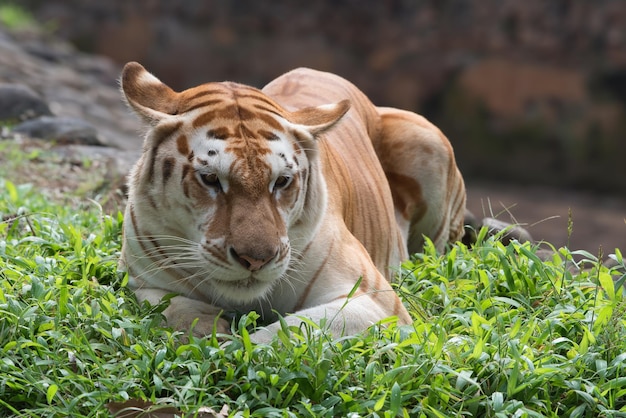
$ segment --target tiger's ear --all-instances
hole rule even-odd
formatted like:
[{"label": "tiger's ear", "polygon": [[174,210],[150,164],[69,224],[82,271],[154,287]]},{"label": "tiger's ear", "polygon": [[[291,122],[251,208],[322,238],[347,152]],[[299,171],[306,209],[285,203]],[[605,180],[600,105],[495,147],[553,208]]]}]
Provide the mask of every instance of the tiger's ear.
[{"label": "tiger's ear", "polygon": [[314,135],[322,133],[336,124],[344,115],[350,109],[351,105],[349,100],[343,100],[334,104],[330,104],[314,107],[309,107],[290,113],[288,118],[290,122],[304,126],[310,133]]},{"label": "tiger's ear", "polygon": [[128,62],[123,69],[121,79],[121,88],[129,105],[147,122],[153,124],[177,112],[179,94],[172,90],[172,89],[146,70],[143,66],[136,62]]}]

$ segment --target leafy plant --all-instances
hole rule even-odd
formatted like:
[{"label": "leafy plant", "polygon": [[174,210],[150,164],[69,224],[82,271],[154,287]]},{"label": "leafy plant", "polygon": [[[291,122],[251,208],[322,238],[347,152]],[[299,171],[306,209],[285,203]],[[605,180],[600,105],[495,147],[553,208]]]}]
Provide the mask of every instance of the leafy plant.
[{"label": "leafy plant", "polygon": [[20,29],[34,27],[35,25],[35,21],[31,14],[23,8],[15,4],[9,3],[0,5],[0,23],[11,29]]},{"label": "leafy plant", "polygon": [[106,214],[92,201],[78,199],[58,204],[32,187],[0,179],[0,377],[0,416],[31,417],[107,417],[111,406],[137,405],[172,415],[201,416],[207,407],[235,416],[306,416],[436,417],[467,416],[496,417],[626,417],[626,305],[623,297],[624,261],[619,249],[612,256],[618,266],[608,269],[589,253],[557,248],[549,261],[540,260],[533,245],[514,242],[506,246],[479,230],[477,243],[472,249],[460,244],[439,255],[431,244],[401,267],[397,288],[415,320],[411,326],[397,326],[390,318],[359,336],[333,339],[321,332],[318,324],[308,322],[299,329],[284,325],[273,344],[254,345],[248,336],[257,316],[252,312],[233,323],[233,336],[199,338],[164,327],[161,313],[167,302],[158,306],[140,305],[125,287],[126,276],[116,270],[123,216]]}]

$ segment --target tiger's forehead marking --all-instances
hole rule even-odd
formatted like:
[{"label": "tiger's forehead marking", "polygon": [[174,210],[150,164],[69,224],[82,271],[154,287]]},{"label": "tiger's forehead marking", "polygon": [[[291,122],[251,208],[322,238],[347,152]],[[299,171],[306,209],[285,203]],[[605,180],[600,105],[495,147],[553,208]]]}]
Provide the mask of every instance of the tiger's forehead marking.
[{"label": "tiger's forehead marking", "polygon": [[184,92],[178,114],[202,108],[207,108],[205,112],[196,117],[192,123],[195,129],[220,119],[242,123],[253,121],[261,121],[276,130],[283,130],[282,124],[274,117],[285,118],[284,110],[270,98],[263,94],[260,90],[247,86],[229,82],[206,84]]},{"label": "tiger's forehead marking", "polygon": [[192,127],[200,131],[204,126],[208,138],[227,141],[224,151],[234,154],[236,160],[247,161],[246,165],[251,168],[256,165],[265,166],[265,164],[257,160],[271,152],[268,142],[281,140],[279,134],[286,131],[279,119],[284,117],[285,111],[270,98],[264,95],[261,91],[254,88],[234,83],[227,82],[207,84],[185,92],[186,97],[185,103],[179,107],[186,112],[204,110],[192,120]]},{"label": "tiger's forehead marking", "polygon": [[225,189],[242,189],[248,197],[258,196],[269,191],[272,180],[277,174],[273,173],[295,170],[298,165],[295,154],[299,151],[293,143],[286,111],[259,90],[233,83],[211,83],[183,92],[184,98],[178,106],[178,114],[187,113],[194,134],[187,136],[183,134],[176,139],[176,150],[188,159],[189,164],[184,166],[186,176],[192,171],[218,173]]}]

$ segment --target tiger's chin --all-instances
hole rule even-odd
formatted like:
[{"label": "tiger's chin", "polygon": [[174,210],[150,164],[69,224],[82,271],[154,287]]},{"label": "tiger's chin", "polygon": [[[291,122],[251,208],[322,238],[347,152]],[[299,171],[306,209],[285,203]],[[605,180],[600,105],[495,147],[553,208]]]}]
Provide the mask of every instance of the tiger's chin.
[{"label": "tiger's chin", "polygon": [[235,303],[242,304],[246,304],[265,297],[265,296],[275,284],[275,280],[268,281],[260,280],[253,276],[247,278],[236,280],[227,280],[213,279],[212,282],[214,290],[223,298]]}]

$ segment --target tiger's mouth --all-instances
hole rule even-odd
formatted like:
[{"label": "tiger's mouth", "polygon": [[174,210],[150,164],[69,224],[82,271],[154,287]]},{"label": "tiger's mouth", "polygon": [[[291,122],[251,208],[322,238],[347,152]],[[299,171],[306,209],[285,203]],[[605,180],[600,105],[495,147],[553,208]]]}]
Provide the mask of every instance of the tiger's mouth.
[{"label": "tiger's mouth", "polygon": [[215,284],[219,286],[237,289],[249,289],[253,287],[258,286],[260,283],[254,276],[250,275],[247,279],[233,280],[230,281],[218,279],[214,279]]},{"label": "tiger's mouth", "polygon": [[241,303],[247,303],[263,297],[272,286],[272,282],[268,282],[260,280],[251,275],[249,277],[237,280],[230,280],[214,279],[213,283],[215,287],[222,295],[224,297],[234,302]]}]

